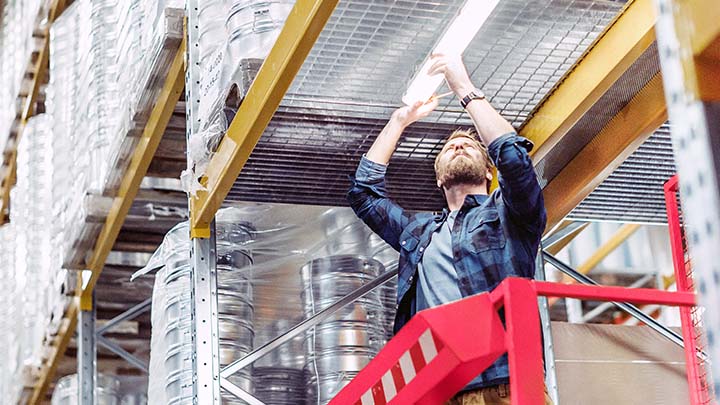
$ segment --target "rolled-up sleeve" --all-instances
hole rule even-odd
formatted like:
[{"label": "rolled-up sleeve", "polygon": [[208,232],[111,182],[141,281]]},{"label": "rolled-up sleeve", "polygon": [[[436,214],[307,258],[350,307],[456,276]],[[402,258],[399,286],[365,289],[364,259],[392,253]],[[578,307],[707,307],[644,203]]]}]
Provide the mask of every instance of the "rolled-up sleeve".
[{"label": "rolled-up sleeve", "polygon": [[527,139],[512,132],[495,139],[488,147],[488,152],[499,173],[498,178],[500,188],[503,199],[511,214],[517,222],[527,227],[528,231],[542,233],[546,223],[546,214],[542,192],[532,162],[528,153],[532,150],[533,144]]},{"label": "rolled-up sleeve", "polygon": [[402,208],[388,197],[385,182],[387,166],[372,161],[363,156],[354,175],[350,177],[351,187],[347,194],[347,199],[351,207],[358,217],[383,239],[395,249],[400,250],[399,239],[401,232],[409,222],[409,217]]}]

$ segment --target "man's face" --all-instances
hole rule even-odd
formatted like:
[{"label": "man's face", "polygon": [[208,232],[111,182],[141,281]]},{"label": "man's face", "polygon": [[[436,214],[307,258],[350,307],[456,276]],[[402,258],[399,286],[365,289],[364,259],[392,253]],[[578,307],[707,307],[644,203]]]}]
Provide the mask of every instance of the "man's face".
[{"label": "man's face", "polygon": [[483,185],[488,179],[488,173],[485,158],[482,152],[478,148],[478,144],[465,137],[458,137],[451,140],[444,146],[439,155],[437,162],[437,170],[436,174],[439,187],[449,188],[459,184],[476,185]]}]

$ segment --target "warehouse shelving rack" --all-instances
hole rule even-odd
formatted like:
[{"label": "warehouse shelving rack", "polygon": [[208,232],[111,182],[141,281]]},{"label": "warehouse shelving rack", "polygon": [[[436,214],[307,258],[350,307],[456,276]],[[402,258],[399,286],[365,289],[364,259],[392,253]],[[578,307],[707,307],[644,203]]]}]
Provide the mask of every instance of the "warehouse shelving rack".
[{"label": "warehouse shelving rack", "polygon": [[[720,136],[717,80],[720,63],[720,11],[711,0],[658,0],[657,5],[650,0],[631,0],[621,13],[536,109],[520,131],[537,144],[534,159],[540,159],[567,137],[570,131],[604,95],[613,90],[641,55],[657,40],[663,70],[637,91],[630,103],[611,119],[597,137],[576,155],[544,189],[550,230],[596,186],[645,139],[670,116],[680,129],[674,139],[680,174],[682,195],[689,228],[707,230],[692,235],[690,240],[701,288],[700,301],[709,304],[719,300],[717,273],[712,254],[720,242],[720,202],[716,168],[720,157],[716,143]],[[258,74],[209,167],[205,184],[208,190],[189,200],[193,246],[193,289],[195,342],[196,403],[218,403],[221,385],[254,404],[260,402],[227,382],[229,367],[221,370],[218,363],[216,301],[214,294],[214,240],[213,219],[314,43],[337,4],[337,0],[298,0],[276,44]],[[133,162],[96,245],[90,265],[92,280],[72,302],[32,398],[33,403],[40,402],[51,380],[59,357],[63,354],[80,318],[93,320],[93,289],[169,118],[186,82],[187,129],[189,137],[198,129],[194,117],[199,71],[197,48],[197,0],[187,0],[187,43],[177,55],[141,141],[133,156]],[[707,329],[720,332],[720,313],[715,305],[706,305]],[[710,342],[710,358],[720,358],[718,344]],[[93,372],[79,367],[81,380]],[[92,350],[80,339],[81,351]],[[55,12],[60,12],[62,0],[57,0]],[[257,358],[262,354],[257,351],[246,358]],[[688,26],[697,27],[692,33],[683,30]],[[30,108],[25,118],[32,114],[32,103],[29,99]],[[720,375],[717,361],[713,374]],[[10,189],[6,178],[4,194]]]},{"label": "warehouse shelving rack", "polygon": [[[66,310],[59,330],[54,338],[49,344],[49,355],[40,372],[40,377],[33,390],[30,400],[32,404],[41,402],[51,382],[60,359],[63,355],[80,320],[79,354],[85,352],[86,356],[79,355],[79,369],[92,373],[95,368],[95,343],[99,342],[121,356],[123,350],[105,339],[101,334],[107,327],[102,328],[95,339],[94,289],[124,222],[157,149],[184,87],[185,57],[185,41],[183,40],[173,59],[166,78],[138,142],[133,151],[119,187],[103,225],[101,232],[92,248],[87,264],[90,276],[84,283],[79,279],[76,294],[70,302]],[[32,89],[22,110],[22,121],[18,135],[21,136],[23,126],[34,112],[35,99],[42,80],[47,75],[49,36],[46,32],[45,43],[37,59]],[[13,184],[16,155],[13,151],[9,167],[8,177],[3,183],[8,185],[5,192]],[[60,14],[65,4],[65,0],[57,0],[52,3],[50,11],[50,21]],[[87,374],[80,371],[82,392],[92,392],[93,379],[81,378]],[[147,299],[136,308],[145,309],[150,306]],[[128,313],[121,315],[118,319],[127,319]],[[132,356],[125,358],[132,362]],[[3,204],[8,205],[8,200],[4,200]],[[132,310],[129,314],[138,314]]]}]

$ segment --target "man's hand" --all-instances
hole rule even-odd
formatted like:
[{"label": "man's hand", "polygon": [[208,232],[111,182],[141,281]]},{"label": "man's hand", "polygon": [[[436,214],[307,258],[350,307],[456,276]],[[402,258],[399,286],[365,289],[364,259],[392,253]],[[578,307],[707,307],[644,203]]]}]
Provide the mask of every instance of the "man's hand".
[{"label": "man's hand", "polygon": [[[483,99],[472,102],[467,105],[466,110],[470,116],[474,123],[478,133],[484,144],[488,145],[504,134],[515,131],[511,124],[506,120],[492,107],[488,101]],[[459,55],[451,55],[433,54],[431,57],[432,64],[428,73],[431,75],[438,74],[443,74],[450,88],[460,100],[476,89],[475,88]]]},{"label": "man's hand", "polygon": [[394,111],[391,117],[391,121],[393,121],[403,128],[404,128],[417,121],[429,115],[438,105],[438,100],[433,98],[427,102],[423,102],[419,101],[410,106],[402,107]]},{"label": "man's hand", "polygon": [[428,75],[443,74],[451,90],[460,98],[462,98],[475,89],[471,81],[460,55],[453,55],[433,54],[431,57],[432,64]]},{"label": "man's hand", "polygon": [[393,113],[390,119],[375,141],[366,155],[368,159],[374,162],[387,165],[395,149],[397,143],[404,129],[409,125],[427,116],[438,106],[438,99],[432,99],[427,102],[417,102],[413,105],[399,108]]}]

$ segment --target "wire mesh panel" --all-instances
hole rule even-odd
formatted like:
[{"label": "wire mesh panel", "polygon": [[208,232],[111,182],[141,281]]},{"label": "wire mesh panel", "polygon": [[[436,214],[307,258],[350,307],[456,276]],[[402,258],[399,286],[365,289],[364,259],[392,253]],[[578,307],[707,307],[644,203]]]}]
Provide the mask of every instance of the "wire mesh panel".
[{"label": "wire mesh panel", "polygon": [[[228,197],[229,201],[258,201],[345,205],[344,195],[348,186],[347,175],[353,172],[360,157],[369,147],[394,109],[400,106],[400,100],[415,72],[432,50],[436,41],[464,1],[411,1],[377,2],[365,1],[340,1]],[[507,0],[499,4],[465,52],[464,59],[474,83],[484,91],[491,102],[509,121],[518,126],[528,117],[531,111],[575,62],[623,6],[623,2],[582,0]],[[443,199],[435,185],[433,161],[443,139],[460,126],[471,126],[469,118],[454,98],[445,98],[431,116],[407,130],[390,165],[389,191],[396,200],[410,209],[436,210],[442,207]]]},{"label": "wire mesh panel", "polygon": [[602,183],[569,214],[569,218],[576,220],[612,220],[616,221],[661,224],[667,223],[663,186],[676,172],[670,133],[670,126],[667,122],[649,138],[631,155]]},{"label": "wire mesh panel", "polygon": [[[715,394],[710,373],[710,363],[706,355],[707,341],[703,319],[704,308],[700,306],[680,308],[681,321],[685,342],[686,366],[690,396],[693,405],[715,403]],[[696,292],[695,279],[691,258],[689,254],[687,236],[682,215],[682,210],[678,190],[678,176],[674,176],[665,184],[665,197],[667,205],[667,213],[677,290],[683,292]],[[701,285],[699,292],[703,293]]]}]

